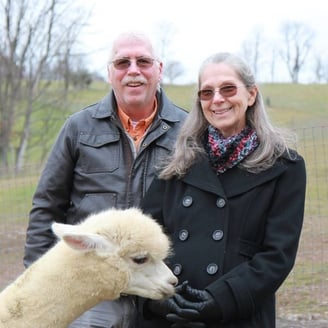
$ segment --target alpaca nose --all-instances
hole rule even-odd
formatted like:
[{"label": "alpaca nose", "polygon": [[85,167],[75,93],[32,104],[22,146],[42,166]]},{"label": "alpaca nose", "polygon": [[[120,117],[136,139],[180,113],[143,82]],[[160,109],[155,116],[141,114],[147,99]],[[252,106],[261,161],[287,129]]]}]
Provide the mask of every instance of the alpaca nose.
[{"label": "alpaca nose", "polygon": [[176,276],[172,276],[172,277],[169,282],[172,286],[173,284],[173,287],[177,286],[178,282],[178,280]]}]

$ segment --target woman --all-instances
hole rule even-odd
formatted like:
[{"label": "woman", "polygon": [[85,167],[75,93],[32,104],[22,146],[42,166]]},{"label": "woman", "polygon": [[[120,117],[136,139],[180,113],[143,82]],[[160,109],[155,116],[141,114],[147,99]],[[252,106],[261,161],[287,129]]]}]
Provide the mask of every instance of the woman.
[{"label": "woman", "polygon": [[293,267],[297,251],[303,220],[306,183],[306,172],[303,158],[288,146],[290,140],[287,134],[272,126],[267,116],[259,89],[247,64],[234,54],[218,53],[206,59],[200,69],[198,84],[199,88],[197,100],[179,134],[173,154],[152,184],[142,203],[142,208],[162,224],[172,240],[173,254],[168,263],[181,283],[174,297],[163,301],[139,300],[139,327],[243,327],[270,328],[275,327],[275,294]]}]

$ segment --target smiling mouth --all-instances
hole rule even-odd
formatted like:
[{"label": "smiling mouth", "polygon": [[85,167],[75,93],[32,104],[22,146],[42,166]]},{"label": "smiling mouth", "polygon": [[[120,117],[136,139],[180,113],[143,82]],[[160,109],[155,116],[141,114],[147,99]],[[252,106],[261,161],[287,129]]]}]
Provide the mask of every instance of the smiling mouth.
[{"label": "smiling mouth", "polygon": [[212,110],[213,115],[214,114],[218,114],[217,115],[223,114],[231,110],[232,109],[230,106],[229,108],[217,110]]},{"label": "smiling mouth", "polygon": [[136,87],[141,86],[144,84],[140,82],[131,82],[126,85],[130,87]]}]

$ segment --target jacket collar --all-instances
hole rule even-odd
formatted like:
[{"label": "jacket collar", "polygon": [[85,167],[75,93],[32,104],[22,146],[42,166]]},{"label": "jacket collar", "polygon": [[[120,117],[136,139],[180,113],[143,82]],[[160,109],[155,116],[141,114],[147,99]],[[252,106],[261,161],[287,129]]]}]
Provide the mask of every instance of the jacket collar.
[{"label": "jacket collar", "polygon": [[[93,118],[99,119],[111,117],[118,118],[117,111],[117,106],[116,101],[113,90],[111,90],[96,106],[95,110],[93,114]],[[176,114],[172,107],[176,107],[167,97],[164,91],[161,89],[159,92],[158,90],[156,94],[158,105],[158,112],[159,112],[158,116],[162,119],[169,122],[176,122],[180,121],[179,117]]]},{"label": "jacket collar", "polygon": [[185,176],[182,179],[182,181],[188,184],[204,190],[221,196],[225,195],[223,187],[218,178],[212,169],[206,157],[204,156],[192,166]]},{"label": "jacket collar", "polygon": [[218,176],[216,174],[211,167],[205,155],[201,160],[194,164],[186,175],[181,179],[186,183],[209,192],[222,196],[231,197],[247,192],[249,190],[276,178],[287,170],[287,166],[283,161],[279,160],[269,169],[256,174],[245,171],[240,169],[236,166],[228,170],[224,173]]},{"label": "jacket collar", "polygon": [[224,188],[228,197],[232,197],[246,192],[251,189],[275,179],[282,174],[287,170],[287,166],[279,159],[272,167],[266,170],[259,173],[251,173],[244,170],[241,170],[238,166],[228,170],[223,174],[219,176],[220,181],[224,186]]}]

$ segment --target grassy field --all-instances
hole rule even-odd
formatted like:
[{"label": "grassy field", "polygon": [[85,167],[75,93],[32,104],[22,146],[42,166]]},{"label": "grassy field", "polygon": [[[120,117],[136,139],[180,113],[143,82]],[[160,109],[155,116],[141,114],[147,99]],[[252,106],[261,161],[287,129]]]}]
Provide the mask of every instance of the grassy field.
[{"label": "grassy field", "polygon": [[[306,214],[297,262],[293,271],[278,293],[278,314],[285,316],[292,315],[317,316],[328,316],[328,256],[327,252],[328,238],[328,170],[327,164],[328,158],[328,85],[265,84],[260,86],[264,99],[268,106],[269,115],[274,122],[282,126],[295,129],[299,137],[298,151],[304,156],[307,166],[308,182],[306,206]],[[35,147],[28,152],[28,163],[20,175],[0,177],[0,290],[22,271],[22,256],[28,213],[31,206],[31,200],[41,170],[40,165],[35,163],[34,158],[38,158],[38,148]],[[104,96],[108,90],[108,86],[104,83],[93,84],[90,89],[72,95],[71,104],[71,113],[85,106],[96,101]],[[191,107],[196,88],[195,84],[185,86],[164,86],[166,93],[176,104],[187,109]],[[62,116],[55,125],[60,127],[66,116]],[[52,143],[58,131],[50,137]]]}]

